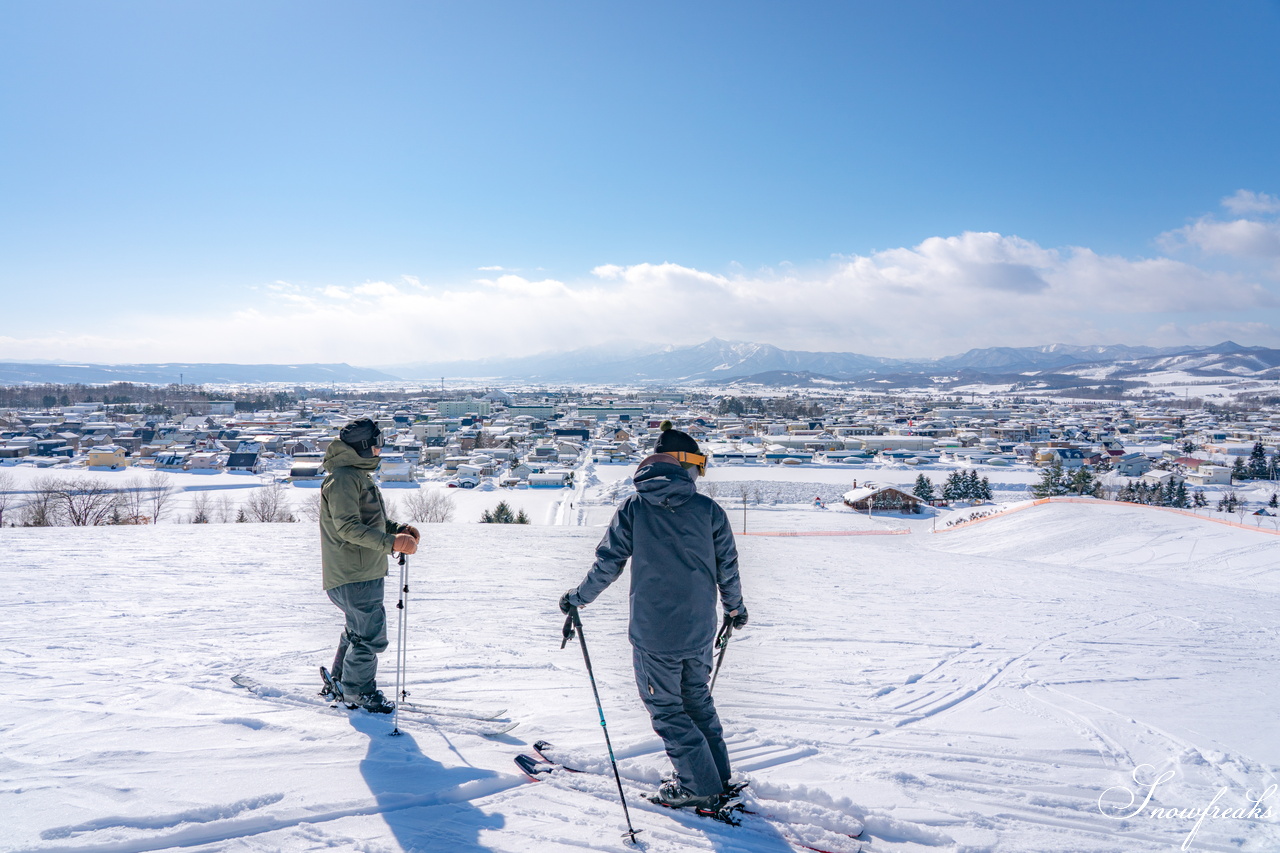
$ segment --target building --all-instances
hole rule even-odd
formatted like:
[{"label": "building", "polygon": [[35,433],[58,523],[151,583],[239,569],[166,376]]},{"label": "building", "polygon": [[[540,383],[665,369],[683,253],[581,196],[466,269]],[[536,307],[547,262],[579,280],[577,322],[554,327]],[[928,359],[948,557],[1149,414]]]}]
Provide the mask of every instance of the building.
[{"label": "building", "polygon": [[465,401],[441,401],[436,408],[440,418],[460,418],[466,415],[476,415],[487,418],[491,412],[491,403],[487,400],[467,400]]},{"label": "building", "polygon": [[1069,447],[1051,447],[1038,450],[1035,455],[1035,464],[1044,468],[1053,465],[1056,461],[1063,468],[1069,470],[1081,468],[1086,465],[1087,457],[1085,451],[1079,448]]},{"label": "building", "polygon": [[541,473],[530,473],[527,479],[531,488],[562,488],[572,485],[572,471],[548,471]]},{"label": "building", "polygon": [[1224,466],[1206,465],[1201,465],[1196,471],[1187,473],[1186,482],[1196,486],[1219,485],[1231,485],[1231,469]]},{"label": "building", "polygon": [[226,468],[230,471],[249,473],[258,473],[260,469],[260,464],[259,460],[260,454],[256,451],[234,452],[229,455]]},{"label": "building", "polygon": [[872,512],[877,510],[888,511],[897,511],[903,513],[919,513],[922,501],[913,495],[890,486],[867,485],[845,493],[842,501],[856,511]]},{"label": "building", "polygon": [[414,482],[416,478],[416,466],[402,455],[387,454],[383,456],[383,460],[380,466],[380,479],[385,482]]},{"label": "building", "polygon": [[88,454],[88,466],[93,467],[104,467],[112,469],[124,468],[130,466],[131,462],[124,448],[117,445],[102,445],[91,448]]},{"label": "building", "polygon": [[1119,474],[1130,477],[1138,477],[1143,475],[1151,469],[1151,459],[1144,454],[1135,452],[1126,454],[1113,460],[1113,470]]},{"label": "building", "polygon": [[555,414],[555,407],[552,405],[516,405],[507,407],[506,413],[509,418],[529,417],[539,421],[546,420],[553,418]]},{"label": "building", "polygon": [[577,411],[577,416],[586,419],[594,419],[598,421],[608,421],[633,420],[638,421],[646,415],[645,409],[637,407],[589,406],[578,406]]}]

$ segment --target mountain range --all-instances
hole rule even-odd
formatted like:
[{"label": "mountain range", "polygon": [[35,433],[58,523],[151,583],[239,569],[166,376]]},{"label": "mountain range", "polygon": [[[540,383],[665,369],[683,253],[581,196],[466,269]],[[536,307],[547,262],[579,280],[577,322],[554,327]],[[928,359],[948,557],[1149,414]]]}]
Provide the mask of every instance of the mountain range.
[{"label": "mountain range", "polygon": [[540,382],[613,383],[720,383],[757,381],[763,384],[788,385],[889,379],[894,384],[910,384],[928,377],[964,375],[967,380],[984,375],[997,376],[1073,372],[1087,365],[1095,369],[1109,365],[1130,378],[1149,370],[1185,370],[1204,375],[1243,376],[1280,367],[1280,350],[1241,346],[1229,341],[1211,346],[1157,347],[1115,345],[1084,346],[1057,344],[1034,347],[991,347],[935,359],[898,359],[843,352],[815,352],[786,350],[767,344],[711,339],[700,344],[680,347],[629,345],[626,352],[599,347],[516,358],[390,365],[384,369],[406,378],[454,376]]},{"label": "mountain range", "polygon": [[226,364],[186,363],[102,365],[41,362],[0,364],[0,384],[49,383],[105,384],[110,382],[213,384],[289,383],[315,386],[339,383],[418,381],[435,383],[438,378],[483,380],[489,382],[616,384],[757,384],[792,387],[839,384],[907,387],[927,384],[940,390],[972,382],[1023,383],[1035,378],[1043,387],[1067,387],[1103,383],[1132,386],[1148,377],[1175,374],[1194,377],[1280,380],[1280,350],[1245,346],[1228,341],[1216,345],[1175,347],[1049,345],[1034,347],[990,347],[935,359],[896,359],[852,353],[785,350],[768,344],[711,339],[696,345],[675,347],[629,342],[524,357],[389,365],[377,369],[340,364]]}]

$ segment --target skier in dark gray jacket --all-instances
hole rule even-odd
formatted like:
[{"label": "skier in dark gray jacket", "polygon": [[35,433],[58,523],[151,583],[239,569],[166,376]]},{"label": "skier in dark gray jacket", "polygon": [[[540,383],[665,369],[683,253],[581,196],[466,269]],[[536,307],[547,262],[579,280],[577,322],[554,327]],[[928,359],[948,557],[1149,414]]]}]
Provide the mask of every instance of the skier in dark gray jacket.
[{"label": "skier in dark gray jacket", "polygon": [[705,471],[706,459],[692,437],[666,423],[653,455],[642,461],[633,479],[637,493],[623,501],[596,550],[596,561],[580,585],[560,598],[561,611],[589,604],[620,576],[629,557],[631,562],[629,635],[638,690],[677,774],[659,788],[658,797],[670,806],[713,806],[726,790],[731,772],[722,729],[709,689],[718,602],[735,627],[745,627],[748,615],[742,599],[735,541],[726,513],[715,501],[697,492],[694,480]]}]

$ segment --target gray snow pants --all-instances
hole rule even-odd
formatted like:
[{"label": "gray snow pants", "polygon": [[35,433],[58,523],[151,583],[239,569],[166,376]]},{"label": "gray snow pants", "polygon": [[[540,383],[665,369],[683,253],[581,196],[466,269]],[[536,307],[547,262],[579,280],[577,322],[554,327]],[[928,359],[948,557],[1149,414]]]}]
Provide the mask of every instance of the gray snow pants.
[{"label": "gray snow pants", "polygon": [[727,750],[723,737],[723,730],[714,706],[709,688],[712,665],[712,650],[709,645],[705,651],[687,657],[649,653],[633,647],[633,662],[640,695],[650,715],[654,730],[660,737],[682,785],[699,797],[721,794],[731,774]]},{"label": "gray snow pants", "polygon": [[345,629],[341,637],[331,672],[333,679],[341,683],[344,695],[353,698],[376,689],[377,655],[388,647],[388,641],[384,600],[384,577],[373,580],[345,584],[326,591],[330,600],[344,612],[346,618]]}]

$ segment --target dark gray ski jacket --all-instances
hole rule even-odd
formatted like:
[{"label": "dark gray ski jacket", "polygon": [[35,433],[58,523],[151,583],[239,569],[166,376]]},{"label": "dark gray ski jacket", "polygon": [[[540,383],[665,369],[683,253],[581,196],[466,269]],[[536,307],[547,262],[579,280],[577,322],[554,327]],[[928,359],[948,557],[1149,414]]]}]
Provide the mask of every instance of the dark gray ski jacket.
[{"label": "dark gray ski jacket", "polygon": [[738,610],[743,606],[735,541],[726,513],[714,500],[698,493],[691,474],[678,464],[651,456],[642,463],[633,480],[638,493],[623,501],[596,550],[596,561],[580,585],[568,595],[575,607],[591,603],[620,576],[629,557],[631,562],[629,639],[633,645],[643,651],[675,655],[703,650],[713,643],[718,621],[717,599],[725,611]]}]

